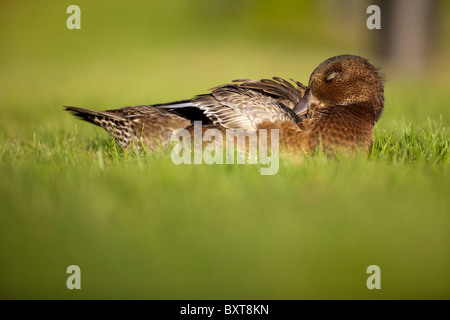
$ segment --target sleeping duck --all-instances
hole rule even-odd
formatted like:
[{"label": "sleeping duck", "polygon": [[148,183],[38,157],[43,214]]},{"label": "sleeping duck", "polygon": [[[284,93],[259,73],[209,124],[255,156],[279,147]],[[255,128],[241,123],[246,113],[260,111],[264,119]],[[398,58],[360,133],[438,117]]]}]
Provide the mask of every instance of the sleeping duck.
[{"label": "sleeping duck", "polygon": [[162,104],[131,106],[113,110],[99,111],[75,107],[65,107],[65,109],[81,119],[102,127],[114,138],[117,144],[126,149],[133,143],[144,143],[151,148],[158,145],[168,146],[173,132],[180,129],[190,129],[195,121],[201,121],[203,128],[209,128],[241,130],[248,132],[257,132],[262,129],[272,130],[278,128],[280,144],[288,151],[314,151],[319,145],[326,150],[340,149],[347,150],[359,149],[368,150],[372,143],[372,132],[374,124],[380,119],[384,105],[384,89],[382,77],[379,70],[362,57],[353,55],[340,55],[325,60],[312,73],[307,87],[294,80],[288,81],[278,77],[270,79],[253,80],[241,79],[212,88],[210,93],[198,95],[191,99]]}]

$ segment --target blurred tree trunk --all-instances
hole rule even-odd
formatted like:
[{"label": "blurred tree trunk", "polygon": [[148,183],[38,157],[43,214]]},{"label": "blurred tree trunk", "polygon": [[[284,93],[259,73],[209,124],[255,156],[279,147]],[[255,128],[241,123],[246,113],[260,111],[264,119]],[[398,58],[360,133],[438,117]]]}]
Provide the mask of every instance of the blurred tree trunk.
[{"label": "blurred tree trunk", "polygon": [[425,69],[434,38],[435,26],[435,19],[438,0],[380,0],[381,16],[381,53],[394,72],[405,75],[421,73]]}]

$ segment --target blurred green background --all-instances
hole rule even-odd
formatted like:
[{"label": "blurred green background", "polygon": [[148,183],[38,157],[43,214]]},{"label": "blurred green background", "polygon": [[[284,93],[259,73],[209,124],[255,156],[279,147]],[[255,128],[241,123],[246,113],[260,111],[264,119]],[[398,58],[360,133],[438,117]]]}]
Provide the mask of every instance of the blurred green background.
[{"label": "blurred green background", "polygon": [[[423,34],[408,35],[409,23],[420,24],[416,18],[421,1],[278,1],[258,0],[86,1],[38,1],[0,1],[0,299],[130,298],[135,299],[245,299],[450,298],[450,225],[448,191],[450,187],[449,157],[435,163],[406,157],[402,162],[360,158],[334,162],[322,157],[301,160],[299,165],[282,162],[278,175],[263,178],[253,166],[174,166],[168,156],[131,157],[111,154],[108,135],[94,126],[78,121],[61,110],[63,105],[105,109],[186,99],[236,78],[262,78],[276,76],[295,79],[306,84],[315,66],[331,56],[348,53],[364,56],[383,69],[386,80],[386,108],[375,135],[411,133],[410,123],[424,136],[423,128],[440,128],[439,137],[443,137],[442,154],[448,154],[448,138],[450,3],[434,1],[420,25]],[[365,269],[373,263],[381,267],[382,290],[367,290]],[[67,290],[65,269],[72,264],[81,266],[82,290]],[[366,7],[372,3],[381,6],[382,30],[368,30]],[[81,7],[81,30],[68,30],[66,8],[73,3]],[[411,39],[403,45],[395,46],[402,39]],[[394,33],[401,27],[407,31]]]}]

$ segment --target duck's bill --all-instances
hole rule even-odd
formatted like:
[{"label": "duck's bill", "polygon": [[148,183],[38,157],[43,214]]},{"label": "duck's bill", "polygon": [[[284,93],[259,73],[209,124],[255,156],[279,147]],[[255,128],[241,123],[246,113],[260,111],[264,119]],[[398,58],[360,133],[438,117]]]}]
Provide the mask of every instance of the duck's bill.
[{"label": "duck's bill", "polygon": [[301,116],[306,115],[308,111],[312,104],[319,104],[319,102],[313,95],[310,90],[308,90],[305,95],[297,104],[294,108],[293,110],[297,115]]}]

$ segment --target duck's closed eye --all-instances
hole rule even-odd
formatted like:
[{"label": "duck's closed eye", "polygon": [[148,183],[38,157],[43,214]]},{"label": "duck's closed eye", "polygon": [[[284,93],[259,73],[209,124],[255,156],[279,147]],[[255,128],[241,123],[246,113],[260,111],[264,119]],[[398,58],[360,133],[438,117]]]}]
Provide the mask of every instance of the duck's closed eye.
[{"label": "duck's closed eye", "polygon": [[340,73],[338,72],[331,72],[330,74],[326,76],[325,80],[328,81],[330,81],[338,77]]}]

